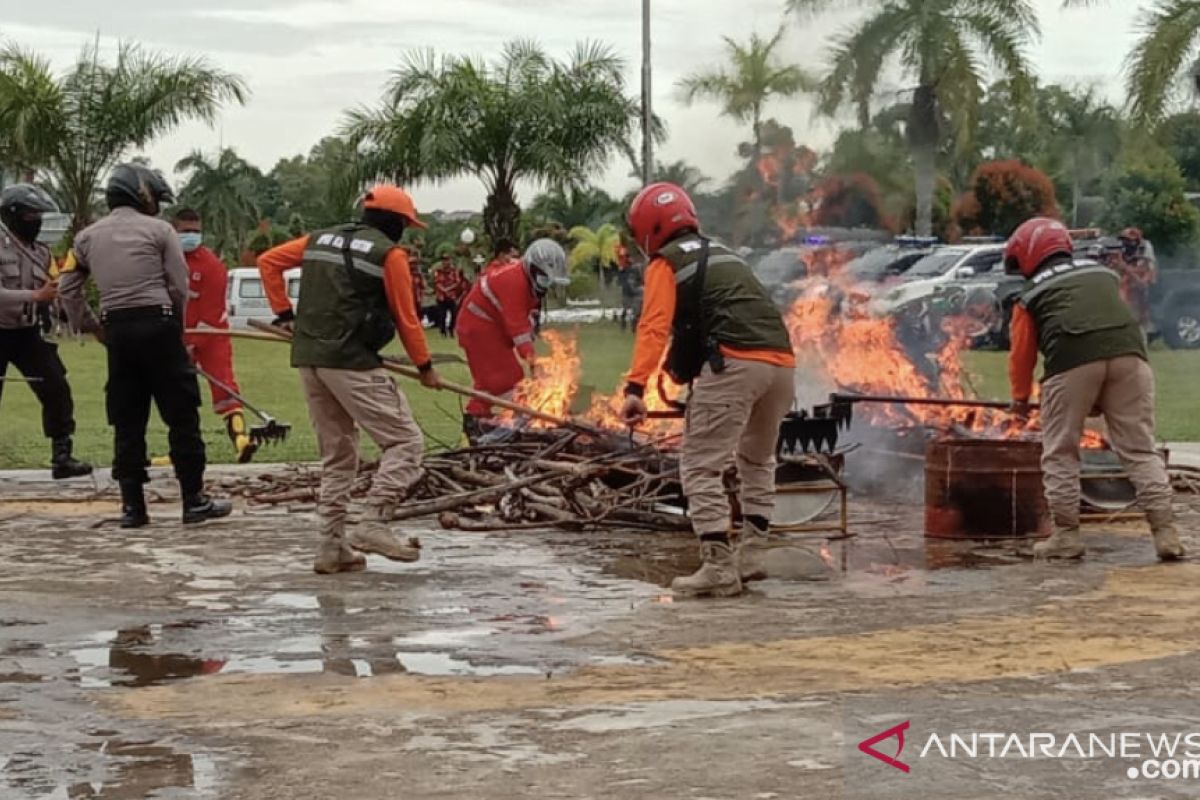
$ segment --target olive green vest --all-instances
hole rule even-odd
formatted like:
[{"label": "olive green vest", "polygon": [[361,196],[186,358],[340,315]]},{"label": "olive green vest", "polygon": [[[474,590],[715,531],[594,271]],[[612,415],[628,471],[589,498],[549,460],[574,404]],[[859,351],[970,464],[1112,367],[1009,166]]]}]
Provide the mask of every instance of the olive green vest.
[{"label": "olive green vest", "polygon": [[351,224],[312,233],[304,254],[292,349],[292,366],[362,370],[376,368],[382,363],[378,352],[394,338],[395,329],[384,286],[384,262],[394,243],[378,230],[363,225]]},{"label": "olive green vest", "polygon": [[[705,320],[708,336],[719,344],[741,349],[792,351],[789,335],[778,309],[744,260],[720,243],[711,241],[703,289],[700,300],[699,318]],[[690,306],[695,295],[695,283],[702,242],[700,236],[692,234],[670,242],[658,254],[670,263],[674,272],[677,292],[675,323],[692,311]]]},{"label": "olive green vest", "polygon": [[1119,291],[1120,279],[1117,273],[1091,260],[1059,263],[1045,267],[1027,281],[1019,300],[1032,316],[1038,331],[1039,347],[1044,357],[1044,379],[1088,363],[1128,355],[1148,358],[1144,333]]}]

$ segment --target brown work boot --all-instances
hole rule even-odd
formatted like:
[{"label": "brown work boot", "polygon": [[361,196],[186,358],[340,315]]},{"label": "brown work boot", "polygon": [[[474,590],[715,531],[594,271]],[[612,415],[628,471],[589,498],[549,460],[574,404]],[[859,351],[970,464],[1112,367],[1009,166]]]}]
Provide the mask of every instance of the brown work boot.
[{"label": "brown work boot", "polygon": [[733,550],[728,543],[722,542],[701,541],[701,551],[703,563],[697,572],[690,576],[677,578],[672,581],[671,588],[675,593],[684,596],[732,597],[742,593],[742,586]]},{"label": "brown work boot", "polygon": [[1174,561],[1184,558],[1185,551],[1179,538],[1178,531],[1175,524],[1173,510],[1167,509],[1147,513],[1157,555],[1161,561]]},{"label": "brown work boot", "polygon": [[1035,558],[1048,559],[1078,559],[1084,557],[1085,549],[1079,527],[1065,528],[1056,527],[1052,535],[1046,540],[1035,544],[1033,548],[1033,554]]},{"label": "brown work boot", "polygon": [[364,570],[367,562],[365,556],[354,552],[341,537],[326,537],[321,542],[314,560],[313,569],[317,574],[334,574],[340,572],[352,572]]},{"label": "brown work boot", "polygon": [[742,528],[736,552],[740,578],[743,583],[771,578],[794,581],[829,581],[833,576],[833,570],[813,545],[783,540],[772,542],[766,531],[747,521]]},{"label": "brown work boot", "polygon": [[373,505],[368,507],[361,523],[349,531],[346,542],[351,548],[369,554],[377,554],[394,561],[407,562],[414,562],[420,559],[420,542],[414,537],[403,539],[391,530],[390,523],[394,508],[389,505]]},{"label": "brown work boot", "polygon": [[767,529],[759,529],[753,522],[745,521],[742,526],[735,554],[740,580],[744,582],[763,580],[768,577],[767,568],[767,554],[771,547]]}]

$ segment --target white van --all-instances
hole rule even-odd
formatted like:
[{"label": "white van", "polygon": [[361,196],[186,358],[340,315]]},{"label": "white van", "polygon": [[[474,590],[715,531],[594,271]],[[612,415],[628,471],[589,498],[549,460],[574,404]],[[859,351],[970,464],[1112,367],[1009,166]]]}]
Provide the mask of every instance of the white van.
[{"label": "white van", "polygon": [[[256,319],[269,323],[274,319],[275,315],[270,308],[258,269],[253,267],[240,267],[229,270],[227,309],[230,326],[234,328],[247,328],[249,319]],[[287,270],[284,274],[287,293],[294,307],[298,304],[300,289],[300,268]]]}]

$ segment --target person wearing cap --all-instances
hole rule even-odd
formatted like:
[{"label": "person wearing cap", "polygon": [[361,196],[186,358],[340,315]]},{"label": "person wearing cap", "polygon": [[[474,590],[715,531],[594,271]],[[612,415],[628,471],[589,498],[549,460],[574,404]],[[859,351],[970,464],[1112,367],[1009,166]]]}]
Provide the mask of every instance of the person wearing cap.
[{"label": "person wearing cap", "polygon": [[[211,499],[204,493],[205,447],[200,431],[198,383],[183,341],[183,322],[188,293],[188,270],[178,238],[171,224],[157,218],[162,205],[174,201],[170,187],[159,172],[133,163],[115,166],[106,186],[105,196],[110,214],[80,232],[74,242],[72,268],[62,275],[61,296],[74,328],[96,334],[107,346],[106,406],[108,417],[115,430],[113,475],[120,485],[122,501],[121,528],[140,528],[149,522],[142,485],[148,482],[146,432],[152,400],[169,431],[170,455],[183,500],[182,522],[189,524],[226,516],[232,511],[230,502]],[[89,276],[99,291],[100,318],[97,322],[83,294]]]},{"label": "person wearing cap", "polygon": [[[527,373],[533,375],[535,358],[533,318],[540,306],[541,300],[552,285],[567,285],[566,256],[561,246],[551,239],[544,238],[532,242],[521,260],[487,270],[471,287],[462,301],[457,329],[459,342],[465,352],[474,387],[483,392],[498,396],[510,395]],[[465,408],[464,431],[472,440],[482,433],[481,420],[492,415],[492,406],[474,397]]]},{"label": "person wearing cap", "polygon": [[[49,308],[59,293],[51,253],[46,245],[38,241],[44,213],[58,210],[50,197],[41,188],[25,183],[8,186],[0,194],[0,378],[4,378],[11,363],[26,379],[42,407],[42,429],[52,445],[52,478],[63,479],[91,474],[92,466],[74,458],[72,437],[75,431],[74,406],[66,368],[58,354],[57,346],[42,337],[42,323],[49,320]],[[0,380],[1,395],[6,381]]]},{"label": "person wearing cap", "polygon": [[[310,233],[262,253],[256,261],[270,305],[276,316],[274,324],[293,333],[291,363],[298,369],[323,462],[318,511],[322,537],[313,565],[319,575],[364,569],[366,552],[397,561],[411,562],[419,559],[418,545],[401,539],[390,526],[397,505],[420,475],[424,439],[407,401],[385,369],[379,352],[399,333],[402,344],[419,371],[422,385],[437,389],[440,385],[419,318],[408,254],[398,243],[407,227],[424,228],[409,194],[394,185],[380,184],[365,194],[361,221]],[[382,453],[372,483],[362,524],[348,527],[348,503],[357,472],[359,427],[371,437]],[[285,288],[284,271],[302,267],[298,306],[293,309]]]}]

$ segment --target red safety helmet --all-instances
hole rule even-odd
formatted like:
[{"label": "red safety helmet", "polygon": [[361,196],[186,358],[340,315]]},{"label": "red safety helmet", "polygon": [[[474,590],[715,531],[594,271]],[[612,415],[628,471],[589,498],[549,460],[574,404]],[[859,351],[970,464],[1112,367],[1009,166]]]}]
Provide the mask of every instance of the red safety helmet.
[{"label": "red safety helmet", "polygon": [[1008,239],[1004,252],[1004,263],[1008,271],[1017,271],[1026,278],[1032,276],[1043,263],[1052,256],[1061,255],[1072,256],[1074,247],[1073,241],[1067,228],[1059,221],[1045,217],[1035,217],[1021,224]]},{"label": "red safety helmet", "polygon": [[627,218],[627,223],[634,242],[648,256],[653,256],[682,230],[698,230],[699,224],[694,204],[684,189],[672,183],[661,182],[647,185],[632,201]]},{"label": "red safety helmet", "polygon": [[1140,229],[1133,227],[1128,227],[1122,231],[1118,236],[1118,240],[1129,241],[1140,245],[1143,240],[1143,234]]}]

